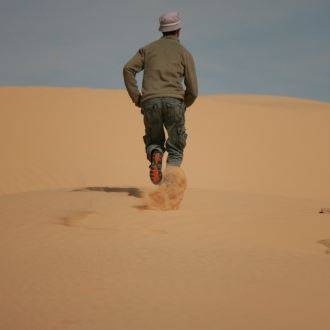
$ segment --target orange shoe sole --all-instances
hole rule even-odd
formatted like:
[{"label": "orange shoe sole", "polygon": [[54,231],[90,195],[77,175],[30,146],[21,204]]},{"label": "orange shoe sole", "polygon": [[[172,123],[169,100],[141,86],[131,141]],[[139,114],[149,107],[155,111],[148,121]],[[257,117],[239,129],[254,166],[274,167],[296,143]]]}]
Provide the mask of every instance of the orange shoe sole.
[{"label": "orange shoe sole", "polygon": [[153,184],[157,185],[160,184],[160,183],[162,179],[162,158],[163,156],[161,152],[155,151],[152,155],[152,159],[150,167],[150,178]]}]

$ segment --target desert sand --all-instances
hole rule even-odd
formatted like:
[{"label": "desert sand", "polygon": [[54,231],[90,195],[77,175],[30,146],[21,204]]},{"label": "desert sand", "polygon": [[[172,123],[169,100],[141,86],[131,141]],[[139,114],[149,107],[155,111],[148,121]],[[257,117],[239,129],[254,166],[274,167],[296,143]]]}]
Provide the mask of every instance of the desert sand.
[{"label": "desert sand", "polygon": [[313,100],[264,95],[202,95],[186,113],[188,140],[182,169],[167,169],[165,183],[157,189],[150,183],[142,138],[144,131],[141,112],[132,104],[125,90],[96,90],[84,88],[2,87],[0,91],[0,137],[1,141],[0,184],[0,329],[8,330],[89,329],[140,330],[169,329],[243,330],[326,329],[330,322],[330,104]]}]

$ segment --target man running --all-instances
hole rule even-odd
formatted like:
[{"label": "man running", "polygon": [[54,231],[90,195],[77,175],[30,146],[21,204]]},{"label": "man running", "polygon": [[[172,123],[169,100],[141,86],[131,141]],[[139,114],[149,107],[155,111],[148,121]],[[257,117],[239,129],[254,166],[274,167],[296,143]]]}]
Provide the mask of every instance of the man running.
[{"label": "man running", "polygon": [[[159,184],[162,179],[162,160],[165,149],[168,153],[167,165],[180,166],[183,159],[183,151],[186,145],[187,134],[185,127],[185,114],[186,108],[192,105],[198,94],[198,88],[194,60],[191,54],[180,42],[179,38],[182,25],[178,12],[169,12],[159,17],[159,30],[163,33],[162,37],[139,49],[123,68],[124,81],[129,95],[136,106],[141,108],[141,112],[144,116],[145,134],[143,138],[145,145],[147,157],[150,162],[150,179],[155,184]],[[142,88],[142,93],[140,93],[135,76],[144,69]],[[164,127],[167,129],[168,137],[166,141]],[[185,85],[185,90],[182,84],[183,80]]]}]

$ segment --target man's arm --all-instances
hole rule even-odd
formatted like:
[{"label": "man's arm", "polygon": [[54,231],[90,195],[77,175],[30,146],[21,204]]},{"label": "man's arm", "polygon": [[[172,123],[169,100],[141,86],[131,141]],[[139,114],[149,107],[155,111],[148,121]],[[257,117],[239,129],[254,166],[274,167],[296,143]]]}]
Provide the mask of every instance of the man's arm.
[{"label": "man's arm", "polygon": [[184,81],[186,88],[184,99],[186,106],[187,107],[191,106],[194,102],[198,95],[198,88],[197,77],[196,73],[194,60],[191,54],[187,51],[185,55],[185,76]]},{"label": "man's arm", "polygon": [[137,82],[135,77],[137,73],[143,70],[144,68],[144,52],[142,47],[125,65],[123,69],[123,74],[125,85],[129,95],[136,106],[140,107],[141,94],[138,88]]}]

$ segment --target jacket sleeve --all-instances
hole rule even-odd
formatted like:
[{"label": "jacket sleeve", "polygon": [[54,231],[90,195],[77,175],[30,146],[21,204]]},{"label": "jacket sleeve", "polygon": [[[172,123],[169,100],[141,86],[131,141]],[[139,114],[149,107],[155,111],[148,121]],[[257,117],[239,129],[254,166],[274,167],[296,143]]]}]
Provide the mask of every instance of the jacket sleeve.
[{"label": "jacket sleeve", "polygon": [[197,78],[194,60],[192,55],[187,51],[185,55],[185,73],[184,82],[186,87],[184,99],[185,103],[187,107],[191,106],[194,102],[198,95],[198,87]]},{"label": "jacket sleeve", "polygon": [[141,95],[137,84],[136,77],[135,79],[136,74],[144,69],[144,51],[142,47],[124,66],[123,69],[123,74],[125,85],[129,95],[136,106],[140,106]]}]

